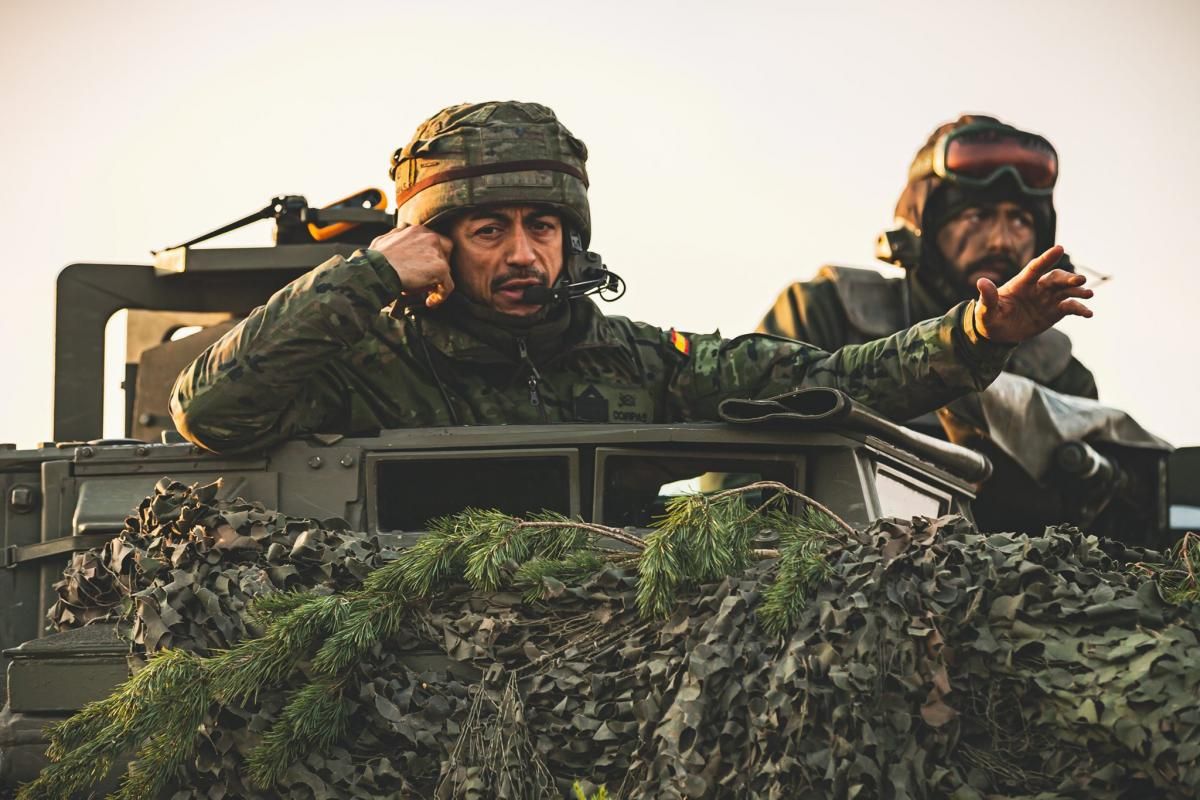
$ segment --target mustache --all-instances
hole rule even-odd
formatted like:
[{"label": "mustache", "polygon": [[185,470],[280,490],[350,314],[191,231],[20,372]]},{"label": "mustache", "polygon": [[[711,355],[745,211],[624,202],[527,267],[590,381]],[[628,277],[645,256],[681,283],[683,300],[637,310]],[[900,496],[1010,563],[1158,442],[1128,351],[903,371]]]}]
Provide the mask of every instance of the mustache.
[{"label": "mustache", "polygon": [[1016,275],[1022,267],[1013,255],[1005,253],[997,253],[982,257],[970,263],[967,268],[965,275],[981,270],[994,270],[1005,276],[1011,277]]},{"label": "mustache", "polygon": [[506,284],[510,282],[519,280],[523,281],[534,280],[539,285],[544,287],[548,285],[548,276],[541,271],[535,268],[520,269],[511,270],[500,275],[493,279],[490,284],[490,288],[493,292],[497,291]]}]

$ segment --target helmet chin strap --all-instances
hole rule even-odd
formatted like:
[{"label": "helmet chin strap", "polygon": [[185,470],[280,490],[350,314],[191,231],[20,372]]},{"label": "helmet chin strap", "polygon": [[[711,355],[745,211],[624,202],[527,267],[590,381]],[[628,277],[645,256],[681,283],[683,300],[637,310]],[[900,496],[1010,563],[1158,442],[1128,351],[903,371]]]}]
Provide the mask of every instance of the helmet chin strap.
[{"label": "helmet chin strap", "polygon": [[523,291],[522,302],[531,305],[546,305],[557,304],[597,293],[601,299],[610,302],[620,298],[625,293],[625,281],[607,268],[598,254],[584,250],[581,234],[568,227],[564,251],[564,268],[561,276],[552,287],[530,286]]}]

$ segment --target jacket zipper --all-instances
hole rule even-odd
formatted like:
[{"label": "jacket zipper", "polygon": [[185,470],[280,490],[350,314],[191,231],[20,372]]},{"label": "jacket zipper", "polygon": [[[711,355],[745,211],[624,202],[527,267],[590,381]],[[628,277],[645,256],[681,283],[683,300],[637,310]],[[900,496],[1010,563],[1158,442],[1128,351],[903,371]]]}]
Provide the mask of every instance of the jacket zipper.
[{"label": "jacket zipper", "polygon": [[530,372],[527,382],[529,393],[530,404],[538,410],[540,420],[544,423],[548,421],[546,410],[541,398],[539,385],[540,379],[540,374],[529,356],[525,338],[517,338],[517,344],[519,357],[525,364]]}]

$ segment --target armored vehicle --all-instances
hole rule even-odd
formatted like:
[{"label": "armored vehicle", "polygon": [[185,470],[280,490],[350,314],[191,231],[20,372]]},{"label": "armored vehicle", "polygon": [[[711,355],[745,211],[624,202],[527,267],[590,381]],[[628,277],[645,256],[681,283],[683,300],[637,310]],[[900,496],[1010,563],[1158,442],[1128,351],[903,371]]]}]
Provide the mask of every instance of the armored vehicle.
[{"label": "armored vehicle", "polygon": [[[420,536],[428,520],[469,507],[492,508],[516,515],[548,510],[615,527],[647,527],[673,495],[698,491],[707,480],[776,481],[811,496],[856,527],[883,517],[972,515],[972,500],[992,466],[981,454],[892,424],[824,389],[802,393],[775,414],[743,408],[729,417],[738,424],[632,424],[468,427],[382,431],[371,437],[316,436],[284,443],[270,451],[235,457],[207,454],[175,435],[166,408],[169,389],[179,369],[273,291],[334,254],[348,254],[389,223],[379,207],[383,193],[370,190],[326,209],[310,209],[303,198],[281,197],[243,221],[273,216],[278,221],[277,245],[269,248],[201,249],[194,242],[158,253],[154,265],[70,265],[59,276],[56,315],[54,441],[23,451],[7,445],[0,453],[2,555],[0,643],[6,674],[6,706],[0,721],[0,782],[7,786],[32,778],[44,763],[45,727],[108,693],[127,676],[129,647],[108,623],[48,635],[45,614],[55,599],[53,587],[72,553],[101,546],[121,531],[130,512],[165,475],[189,485],[221,480],[220,497],[253,499],[293,517],[343,518],[350,526],[403,546]],[[125,384],[125,439],[102,439],[104,327],[118,310],[129,311]],[[1139,544],[1161,545],[1173,540],[1167,501],[1200,506],[1188,485],[1167,486],[1165,454],[1147,456],[1153,478]],[[1119,472],[1112,459],[1086,444],[1063,459],[1084,476]],[[1177,465],[1197,470],[1194,453],[1178,452]],[[186,338],[173,337],[183,327],[200,329]]]}]

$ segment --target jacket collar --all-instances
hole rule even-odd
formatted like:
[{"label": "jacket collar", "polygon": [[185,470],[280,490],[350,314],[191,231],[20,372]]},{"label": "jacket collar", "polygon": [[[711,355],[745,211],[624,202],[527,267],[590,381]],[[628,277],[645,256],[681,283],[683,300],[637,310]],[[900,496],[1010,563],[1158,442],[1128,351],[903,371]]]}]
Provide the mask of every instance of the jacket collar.
[{"label": "jacket collar", "polygon": [[551,363],[571,352],[585,349],[622,347],[621,343],[612,333],[604,316],[589,298],[580,298],[550,310],[543,318],[530,321],[508,318],[477,306],[464,298],[456,301],[453,294],[443,306],[433,310],[414,308],[406,312],[406,318],[428,345],[452,360],[484,364],[518,365],[522,363],[519,342],[523,341],[530,358],[539,364]]}]

